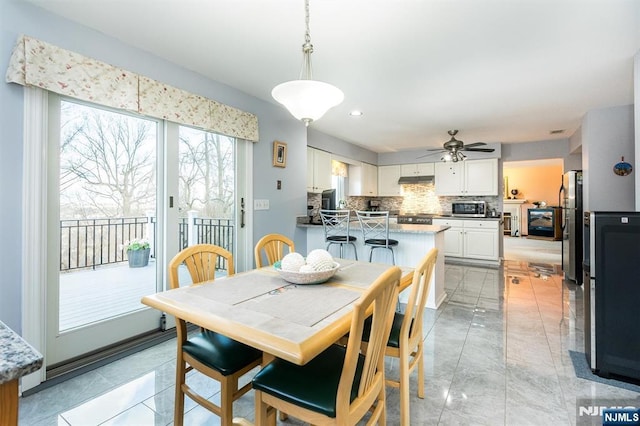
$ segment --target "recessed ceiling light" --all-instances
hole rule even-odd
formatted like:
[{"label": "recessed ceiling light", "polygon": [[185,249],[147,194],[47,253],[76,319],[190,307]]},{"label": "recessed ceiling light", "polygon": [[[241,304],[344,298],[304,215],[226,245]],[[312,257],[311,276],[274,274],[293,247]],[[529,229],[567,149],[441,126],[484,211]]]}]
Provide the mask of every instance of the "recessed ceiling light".
[{"label": "recessed ceiling light", "polygon": [[559,134],[564,133],[565,130],[563,129],[557,129],[555,130],[550,130],[550,134]]},{"label": "recessed ceiling light", "polygon": [[363,114],[363,112],[358,110],[354,110],[349,113],[350,116],[356,116],[354,117],[362,116]]}]

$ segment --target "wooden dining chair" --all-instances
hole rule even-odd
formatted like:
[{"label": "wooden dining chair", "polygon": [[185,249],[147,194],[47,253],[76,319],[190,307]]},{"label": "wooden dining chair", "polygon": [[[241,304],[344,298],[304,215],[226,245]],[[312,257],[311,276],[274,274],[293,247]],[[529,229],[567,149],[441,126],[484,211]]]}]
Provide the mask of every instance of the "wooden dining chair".
[{"label": "wooden dining chair", "polygon": [[285,255],[285,247],[287,247],[288,253],[295,252],[295,247],[293,241],[284,235],[278,234],[267,234],[258,241],[255,247],[255,259],[256,267],[260,269],[263,265],[262,258],[263,251],[266,257],[267,265],[272,265],[277,261],[281,260]]},{"label": "wooden dining chair", "polygon": [[[424,381],[423,316],[433,273],[439,250],[433,248],[423,257],[414,270],[410,293],[404,314],[396,312],[394,315],[390,334],[385,353],[386,356],[394,357],[399,359],[399,380],[392,380],[387,377],[386,384],[400,389],[400,425],[405,426],[410,425],[410,419],[409,378],[412,371],[418,366],[418,397],[424,399]],[[365,327],[365,340],[367,340],[366,335],[367,323]],[[367,348],[365,343],[362,348]]]},{"label": "wooden dining chair", "polygon": [[[184,408],[184,394],[199,404],[220,417],[222,426],[229,426],[233,424],[233,402],[251,389],[251,382],[238,389],[238,379],[262,363],[262,352],[227,337],[211,331],[202,329],[194,334],[188,336],[186,321],[176,317],[177,339],[177,359],[174,422],[178,426],[183,424]],[[192,285],[197,285],[214,280],[219,257],[226,261],[228,276],[235,273],[232,253],[218,246],[206,244],[200,244],[186,248],[176,255],[169,263],[169,284],[171,289],[179,288],[178,270],[181,265],[185,265],[191,277]],[[221,392],[220,405],[216,405],[198,393],[185,382],[186,373],[193,369],[221,383]]]},{"label": "wooden dining chair", "polygon": [[[258,424],[275,424],[275,409],[314,425],[354,425],[369,413],[368,425],[376,423],[384,425],[386,421],[384,359],[385,345],[388,339],[402,270],[397,267],[390,267],[368,288],[354,304],[348,343],[344,346],[334,344],[303,366],[277,359],[265,366],[253,379],[253,386],[255,390],[256,420]],[[360,354],[365,319],[372,311],[371,339],[366,351]]]}]

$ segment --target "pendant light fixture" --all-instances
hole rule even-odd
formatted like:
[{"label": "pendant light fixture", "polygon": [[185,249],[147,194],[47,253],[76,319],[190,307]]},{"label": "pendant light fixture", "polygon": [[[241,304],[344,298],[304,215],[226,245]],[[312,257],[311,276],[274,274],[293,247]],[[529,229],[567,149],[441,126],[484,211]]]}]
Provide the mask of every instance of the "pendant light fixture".
[{"label": "pendant light fixture", "polygon": [[303,56],[303,61],[299,79],[282,83],[276,86],[272,91],[273,98],[286,107],[291,114],[307,126],[313,121],[320,119],[329,109],[341,103],[344,98],[343,91],[328,83],[312,79],[311,55],[313,48],[311,42],[309,26],[309,0],[305,0],[305,18],[306,26],[305,41],[302,46]]}]

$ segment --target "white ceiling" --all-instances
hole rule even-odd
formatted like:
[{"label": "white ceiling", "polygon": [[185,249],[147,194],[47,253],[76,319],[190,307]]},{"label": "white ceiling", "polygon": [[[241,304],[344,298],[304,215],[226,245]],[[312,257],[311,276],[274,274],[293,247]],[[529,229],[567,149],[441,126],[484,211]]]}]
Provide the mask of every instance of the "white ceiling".
[{"label": "white ceiling", "polygon": [[[312,57],[314,78],[335,84],[345,92],[345,101],[312,125],[315,129],[380,153],[439,146],[448,139],[447,129],[459,129],[458,139],[468,142],[520,142],[567,138],[580,126],[582,116],[591,109],[633,103],[633,57],[640,48],[640,0],[311,0],[310,13],[311,38],[315,51]],[[25,0],[259,98],[272,102],[271,89],[281,82],[298,78],[302,58],[301,47],[304,37],[304,0]],[[349,110],[360,109],[365,114],[357,119],[348,115]],[[550,135],[550,130],[566,129],[562,135]]]}]

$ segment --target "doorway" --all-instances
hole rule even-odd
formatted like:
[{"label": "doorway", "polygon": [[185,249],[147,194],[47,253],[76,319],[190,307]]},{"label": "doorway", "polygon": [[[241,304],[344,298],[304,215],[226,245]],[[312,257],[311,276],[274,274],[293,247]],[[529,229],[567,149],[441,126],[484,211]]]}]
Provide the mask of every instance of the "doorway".
[{"label": "doorway", "polygon": [[509,213],[510,224],[505,224],[505,230],[510,229],[504,235],[504,260],[525,260],[533,262],[539,261],[543,263],[550,261],[561,263],[561,241],[528,241],[527,222],[527,213],[530,208],[536,207],[536,203],[541,203],[550,207],[558,205],[558,193],[562,182],[563,166],[563,159],[559,158],[551,159],[503,162],[503,175],[505,187],[505,198],[503,202],[503,213]]}]

